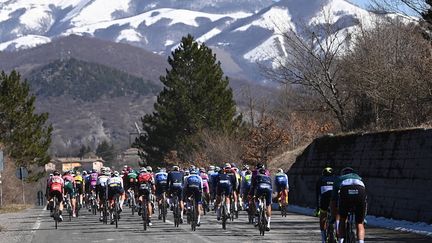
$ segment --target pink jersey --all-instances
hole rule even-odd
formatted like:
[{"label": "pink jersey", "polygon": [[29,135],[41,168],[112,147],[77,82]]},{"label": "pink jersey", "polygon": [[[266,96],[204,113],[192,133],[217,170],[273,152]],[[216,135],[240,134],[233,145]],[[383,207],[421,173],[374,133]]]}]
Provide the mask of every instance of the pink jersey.
[{"label": "pink jersey", "polygon": [[64,182],[65,181],[69,181],[75,183],[75,180],[73,176],[69,174],[65,175],[63,177]]},{"label": "pink jersey", "polygon": [[209,191],[209,186],[208,182],[209,178],[207,174],[205,173],[201,173],[200,176],[202,178],[203,188],[204,192],[208,193]]}]

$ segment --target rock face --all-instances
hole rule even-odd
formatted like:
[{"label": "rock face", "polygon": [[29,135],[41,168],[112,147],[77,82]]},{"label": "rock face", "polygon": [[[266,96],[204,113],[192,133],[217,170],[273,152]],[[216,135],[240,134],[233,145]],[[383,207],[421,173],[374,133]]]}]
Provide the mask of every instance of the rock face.
[{"label": "rock face", "polygon": [[368,200],[368,214],[390,218],[432,223],[432,193],[430,193],[432,186],[432,129],[412,129],[414,130],[394,131],[366,134],[356,134],[341,136],[328,136],[319,138],[312,142],[297,159],[288,172],[290,183],[290,203],[310,207],[315,207],[315,184],[324,166],[328,165],[333,167],[337,173],[344,167],[349,166],[354,168],[365,181]]}]

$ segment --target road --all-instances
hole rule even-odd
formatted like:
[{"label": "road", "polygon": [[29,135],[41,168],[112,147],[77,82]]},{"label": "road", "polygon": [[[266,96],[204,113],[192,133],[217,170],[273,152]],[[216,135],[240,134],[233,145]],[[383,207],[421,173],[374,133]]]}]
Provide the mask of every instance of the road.
[{"label": "road", "polygon": [[[140,219],[137,215],[133,216],[128,208],[124,211],[117,230],[114,225],[103,225],[96,216],[91,215],[87,212],[83,212],[79,218],[73,218],[71,222],[63,221],[55,231],[54,222],[47,211],[39,208],[27,210],[25,216],[19,216],[12,214],[1,215],[0,224],[3,229],[0,233],[0,243],[21,242],[47,243],[56,241],[64,243],[71,242],[140,242],[265,242],[320,242],[320,233],[318,227],[317,218],[290,213],[287,218],[282,218],[277,212],[272,218],[272,229],[264,236],[260,236],[258,230],[251,225],[247,224],[247,216],[242,212],[239,219],[227,225],[228,230],[222,230],[213,213],[203,217],[201,227],[197,228],[196,232],[191,231],[189,225],[184,224],[177,228],[173,226],[171,212],[166,223],[153,219],[153,227],[144,232]],[[377,228],[367,227],[367,242],[431,242],[432,239],[424,236]]]}]

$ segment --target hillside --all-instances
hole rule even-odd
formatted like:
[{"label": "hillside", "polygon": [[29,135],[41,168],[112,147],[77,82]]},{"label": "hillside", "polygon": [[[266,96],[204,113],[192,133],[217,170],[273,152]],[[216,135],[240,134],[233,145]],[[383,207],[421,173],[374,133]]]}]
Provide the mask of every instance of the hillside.
[{"label": "hillside", "polygon": [[68,59],[58,60],[30,72],[28,79],[33,91],[39,98],[46,97],[56,97],[69,95],[74,98],[80,99],[84,101],[95,101],[105,96],[108,98],[128,96],[135,97],[141,95],[155,95],[161,88],[153,83],[112,68],[98,64],[82,61],[72,58]]}]

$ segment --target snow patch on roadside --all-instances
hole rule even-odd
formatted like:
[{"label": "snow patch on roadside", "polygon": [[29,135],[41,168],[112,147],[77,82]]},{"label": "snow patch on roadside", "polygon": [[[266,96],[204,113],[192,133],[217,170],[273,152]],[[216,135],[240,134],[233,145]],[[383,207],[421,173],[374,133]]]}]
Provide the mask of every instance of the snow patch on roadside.
[{"label": "snow patch on roadside", "polygon": [[[404,232],[414,233],[428,236],[432,237],[432,225],[422,222],[413,222],[402,220],[388,219],[388,218],[372,216],[371,214],[366,217],[367,224],[372,226],[385,228],[399,231]],[[288,211],[305,215],[313,216],[314,212],[314,209],[292,205],[288,205]]]}]

